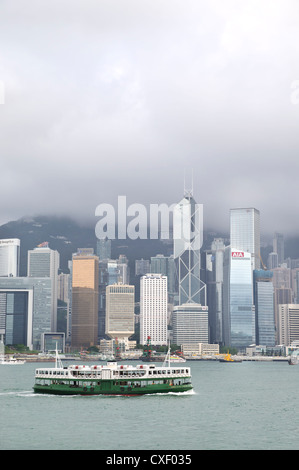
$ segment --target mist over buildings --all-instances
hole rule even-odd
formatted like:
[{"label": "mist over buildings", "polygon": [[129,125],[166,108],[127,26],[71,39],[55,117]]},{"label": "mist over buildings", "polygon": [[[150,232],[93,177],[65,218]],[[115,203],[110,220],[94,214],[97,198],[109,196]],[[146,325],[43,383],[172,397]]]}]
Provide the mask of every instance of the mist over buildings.
[{"label": "mist over buildings", "polygon": [[255,0],[175,1],[78,1],[55,0],[47,4],[36,0],[10,2],[6,0],[1,3],[0,28],[1,52],[0,80],[4,87],[4,100],[0,107],[1,138],[0,143],[0,224],[28,215],[43,214],[65,215],[96,224],[95,209],[101,203],[117,204],[118,195],[126,195],[129,204],[177,203],[183,195],[185,170],[189,179],[193,170],[194,198],[203,205],[204,227],[222,231],[229,231],[229,209],[236,207],[255,207],[261,212],[261,232],[272,235],[275,230],[292,236],[299,233],[297,188],[299,105],[294,95],[299,74],[298,55],[299,51],[298,6],[296,0],[267,0],[261,3]]}]

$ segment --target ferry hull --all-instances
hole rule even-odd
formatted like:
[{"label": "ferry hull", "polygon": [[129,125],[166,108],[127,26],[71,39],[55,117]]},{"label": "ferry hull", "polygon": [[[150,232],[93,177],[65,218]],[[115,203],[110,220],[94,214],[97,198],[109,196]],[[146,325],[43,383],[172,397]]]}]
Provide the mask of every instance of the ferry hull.
[{"label": "ferry hull", "polygon": [[180,393],[192,390],[192,384],[172,385],[168,384],[160,385],[162,384],[139,387],[121,386],[117,386],[107,383],[99,385],[82,387],[75,387],[62,384],[40,385],[35,385],[33,388],[34,392],[40,394],[69,395],[81,395],[85,396],[92,395],[113,395],[136,396],[148,394],[167,393]]}]

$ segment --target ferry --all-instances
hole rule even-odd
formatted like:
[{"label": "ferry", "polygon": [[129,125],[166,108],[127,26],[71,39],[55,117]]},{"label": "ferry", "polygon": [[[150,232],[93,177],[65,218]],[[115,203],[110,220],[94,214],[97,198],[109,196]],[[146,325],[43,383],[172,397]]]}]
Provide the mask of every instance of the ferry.
[{"label": "ferry", "polygon": [[55,366],[51,368],[42,368],[36,369],[35,374],[34,393],[45,394],[68,395],[121,395],[132,396],[148,394],[154,394],[174,392],[176,393],[189,391],[193,389],[191,378],[191,368],[180,365],[171,366],[170,359],[161,366],[157,366],[153,364],[131,365],[120,365],[116,362],[112,361],[108,361],[106,365],[71,365],[67,367],[63,367],[61,362],[57,356]]}]

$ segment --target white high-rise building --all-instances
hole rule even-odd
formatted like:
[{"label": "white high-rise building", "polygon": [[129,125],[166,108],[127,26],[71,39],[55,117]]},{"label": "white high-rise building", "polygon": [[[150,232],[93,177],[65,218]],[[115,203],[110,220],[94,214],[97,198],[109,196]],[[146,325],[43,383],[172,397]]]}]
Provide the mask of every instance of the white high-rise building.
[{"label": "white high-rise building", "polygon": [[203,343],[207,344],[209,341],[208,310],[208,306],[202,306],[198,304],[190,302],[179,306],[175,306],[173,310],[172,320],[173,332],[173,342],[179,346],[185,343],[191,344],[192,343]]},{"label": "white high-rise building", "polygon": [[235,249],[243,251],[251,254],[252,264],[252,269],[260,269],[260,212],[254,208],[238,208],[230,210],[230,244]]},{"label": "white high-rise building", "polygon": [[167,344],[167,293],[167,277],[160,274],[148,274],[141,277],[140,284],[140,343],[145,345],[149,336],[150,336],[152,345],[163,345]]},{"label": "white high-rise building", "polygon": [[19,277],[20,252],[20,239],[0,239],[0,277]]},{"label": "white high-rise building", "polygon": [[290,346],[293,341],[299,341],[299,304],[279,304],[278,325],[278,344],[282,344],[286,346]]},{"label": "white high-rise building", "polygon": [[52,332],[56,332],[57,328],[57,310],[58,288],[58,273],[60,258],[58,251],[50,249],[47,242],[40,245],[34,249],[28,251],[28,261],[27,276],[30,277],[40,278],[47,277],[51,279],[52,283],[52,303],[51,326]]}]

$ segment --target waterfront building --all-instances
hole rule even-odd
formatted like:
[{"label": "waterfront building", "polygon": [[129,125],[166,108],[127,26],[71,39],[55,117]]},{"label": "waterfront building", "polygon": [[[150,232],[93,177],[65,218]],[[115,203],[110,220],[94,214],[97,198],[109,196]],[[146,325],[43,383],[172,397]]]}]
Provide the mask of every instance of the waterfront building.
[{"label": "waterfront building", "polygon": [[274,289],[272,280],[273,278],[273,272],[264,270],[254,270],[254,298],[255,310],[256,332],[256,343],[260,345],[271,346],[275,346],[275,322],[274,299]]},{"label": "waterfront building", "polygon": [[206,356],[219,355],[219,344],[195,343],[184,343],[181,347],[182,354],[185,356]]},{"label": "waterfront building", "polygon": [[83,347],[87,348],[98,344],[98,296],[99,260],[96,255],[80,252],[72,256],[72,338],[71,342],[73,350]]},{"label": "waterfront building", "polygon": [[201,262],[200,251],[202,244],[202,205],[196,204],[191,191],[185,191],[184,198],[174,207],[173,214],[174,257],[176,273],[176,292],[178,292],[178,303],[181,305],[190,302],[206,305],[207,301],[206,296],[206,286],[200,277]]},{"label": "waterfront building", "polygon": [[252,267],[251,254],[229,246],[225,248],[224,257],[223,303],[223,337],[225,345],[235,347],[242,349],[256,342],[255,339],[255,320],[253,300],[253,288]]},{"label": "waterfront building", "polygon": [[24,344],[30,349],[41,350],[42,346],[42,336],[44,333],[51,332],[52,290],[52,286],[51,279],[46,277],[42,278],[24,277],[4,277],[0,279],[0,335],[5,335],[5,344]]},{"label": "waterfront building", "polygon": [[65,334],[62,332],[58,333],[44,333],[42,336],[42,351],[45,353],[52,353],[56,351],[56,347],[59,353],[64,353],[65,351]]},{"label": "waterfront building", "polygon": [[290,346],[294,342],[299,340],[299,304],[280,304],[278,311],[278,344],[286,346]]},{"label": "waterfront building", "polygon": [[152,345],[163,345],[167,344],[167,307],[168,303],[167,298],[167,277],[160,274],[148,274],[140,278],[140,344],[145,345],[149,336],[150,336]]},{"label": "waterfront building", "polygon": [[208,307],[192,302],[180,305],[174,306],[172,316],[173,343],[179,346],[185,343],[209,343],[208,313]]},{"label": "waterfront building", "polygon": [[254,208],[237,208],[230,210],[230,245],[235,249],[246,252],[251,254],[252,269],[260,269],[260,212]]},{"label": "waterfront building", "polygon": [[0,277],[19,277],[20,255],[20,239],[0,239]]},{"label": "waterfront building", "polygon": [[135,295],[135,289],[133,285],[117,284],[109,285],[106,288],[106,334],[111,338],[127,343],[130,336],[134,334],[134,317]]},{"label": "waterfront building", "polygon": [[50,278],[52,286],[51,328],[53,332],[57,331],[57,315],[58,283],[58,274],[60,259],[58,251],[50,249],[47,242],[45,242],[32,250],[28,251],[27,277],[44,278]]}]

